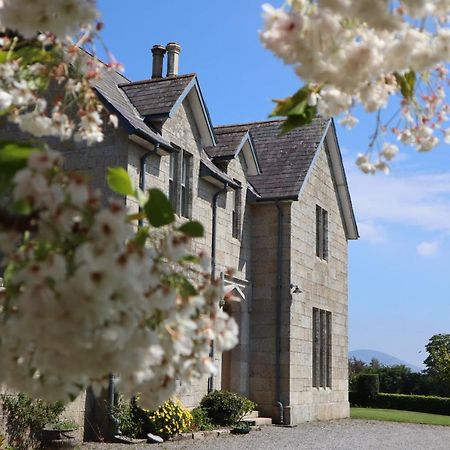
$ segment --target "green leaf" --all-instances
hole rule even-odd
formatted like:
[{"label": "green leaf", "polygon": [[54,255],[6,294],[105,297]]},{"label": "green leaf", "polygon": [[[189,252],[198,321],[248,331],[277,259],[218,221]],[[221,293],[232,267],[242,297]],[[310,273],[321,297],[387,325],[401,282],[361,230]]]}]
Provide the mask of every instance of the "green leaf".
[{"label": "green leaf", "polygon": [[179,280],[179,282],[178,286],[180,295],[184,298],[185,298],[199,294],[197,290],[191,282],[185,278],[183,278]]},{"label": "green leaf", "polygon": [[200,262],[201,262],[199,257],[195,255],[187,255],[183,257],[177,262],[183,263],[200,264]]},{"label": "green leaf", "polygon": [[204,228],[202,224],[196,221],[191,221],[182,225],[178,230],[188,236],[196,238],[199,237],[203,237],[204,233]]},{"label": "green leaf", "polygon": [[398,84],[399,84],[401,93],[405,99],[409,101],[413,96],[415,88],[416,79],[416,75],[414,71],[410,71],[402,75],[398,73],[395,73],[395,77]]},{"label": "green leaf", "polygon": [[127,172],[124,168],[120,167],[108,167],[107,180],[108,184],[112,191],[121,195],[128,196],[126,195],[134,196],[135,192],[132,182]]},{"label": "green leaf", "polygon": [[294,129],[299,128],[307,124],[311,123],[312,119],[312,117],[310,118],[309,116],[305,117],[301,116],[290,116],[283,122],[281,126],[280,135],[286,134],[287,133]]},{"label": "green leaf", "polygon": [[149,222],[152,226],[156,227],[160,227],[174,222],[175,218],[173,210],[171,204],[169,200],[164,193],[157,189],[149,189],[149,198],[147,202],[144,206],[144,211]]},{"label": "green leaf", "polygon": [[29,156],[33,153],[40,150],[31,145],[13,141],[0,141],[0,192],[3,191],[9,187],[14,176],[18,171],[26,167]]},{"label": "green leaf", "polygon": [[317,107],[308,104],[308,97],[311,91],[311,90],[308,86],[304,86],[292,96],[282,100],[277,100],[275,101],[277,105],[273,111],[270,117],[278,117],[283,116],[287,118],[281,127],[281,134],[287,133],[293,129],[298,128],[304,125],[311,123],[313,119],[317,114]]},{"label": "green leaf", "polygon": [[136,242],[136,244],[142,247],[144,247],[146,243],[148,237],[148,233],[149,231],[148,227],[142,227],[137,230],[136,235],[134,239],[134,242]]}]

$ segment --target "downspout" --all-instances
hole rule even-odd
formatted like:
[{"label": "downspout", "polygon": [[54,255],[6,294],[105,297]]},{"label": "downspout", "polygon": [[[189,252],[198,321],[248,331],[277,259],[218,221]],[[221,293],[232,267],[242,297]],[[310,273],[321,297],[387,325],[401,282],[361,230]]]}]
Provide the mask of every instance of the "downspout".
[{"label": "downspout", "polygon": [[281,400],[281,336],[282,314],[283,277],[283,235],[284,215],[282,207],[279,202],[275,203],[278,213],[278,227],[277,232],[278,236],[277,243],[277,278],[276,301],[276,331],[275,354],[275,383],[276,381],[275,391],[276,403],[279,409],[280,424],[284,424],[284,406]]},{"label": "downspout", "polygon": [[[211,279],[214,280],[216,276],[216,252],[217,218],[217,211],[218,199],[220,195],[226,192],[228,187],[228,183],[224,182],[224,187],[213,195],[212,208],[212,231],[211,254]],[[213,376],[211,375],[208,379],[208,393],[213,390]],[[213,359],[214,357],[214,342],[212,340],[210,350],[210,358]]]},{"label": "downspout", "polygon": [[[160,146],[160,144],[159,143],[155,143],[153,149],[149,150],[142,155],[140,159],[140,166],[139,183],[139,187],[144,193],[146,189],[146,166],[147,160],[150,155],[154,153],[156,153]],[[138,225],[140,229],[143,225],[143,219],[139,219],[138,224]],[[141,207],[140,210],[141,212]]]}]

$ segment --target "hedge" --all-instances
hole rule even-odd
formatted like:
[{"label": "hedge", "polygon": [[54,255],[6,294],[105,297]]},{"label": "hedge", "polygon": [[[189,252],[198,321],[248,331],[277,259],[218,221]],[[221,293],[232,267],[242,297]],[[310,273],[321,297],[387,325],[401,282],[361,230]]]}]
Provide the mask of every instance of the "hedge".
[{"label": "hedge", "polygon": [[377,408],[403,410],[427,413],[446,415],[450,416],[450,398],[433,396],[411,395],[398,394],[380,393],[374,398],[368,401],[368,399],[362,399],[358,393],[350,391],[349,394],[349,399],[351,406],[367,406]]},{"label": "hedge", "polygon": [[450,398],[432,396],[412,395],[379,393],[375,400],[375,406],[379,408],[395,409],[428,413],[446,415],[450,415]]}]

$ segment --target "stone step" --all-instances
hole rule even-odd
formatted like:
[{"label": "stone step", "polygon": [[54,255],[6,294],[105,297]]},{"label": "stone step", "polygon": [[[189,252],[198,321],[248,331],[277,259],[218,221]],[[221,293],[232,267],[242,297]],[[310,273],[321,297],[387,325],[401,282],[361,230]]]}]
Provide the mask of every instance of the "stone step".
[{"label": "stone step", "polygon": [[243,420],[245,419],[249,419],[258,418],[259,416],[259,411],[255,410],[246,414],[243,418]]},{"label": "stone step", "polygon": [[251,418],[243,419],[243,421],[248,423],[251,426],[259,426],[272,425],[272,420],[271,418],[263,417],[257,417],[255,418]]}]

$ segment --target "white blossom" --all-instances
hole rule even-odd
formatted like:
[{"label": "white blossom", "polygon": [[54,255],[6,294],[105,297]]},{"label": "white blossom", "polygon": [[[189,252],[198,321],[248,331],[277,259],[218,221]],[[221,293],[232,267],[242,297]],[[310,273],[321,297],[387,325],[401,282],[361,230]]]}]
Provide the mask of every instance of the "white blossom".
[{"label": "white blossom", "polygon": [[[350,127],[356,123],[348,110],[361,103],[367,112],[376,112],[378,116],[375,134],[377,140],[370,144],[384,148],[380,144],[387,132],[392,131],[400,141],[421,151],[428,151],[439,143],[437,132],[448,119],[449,107],[445,99],[448,70],[443,66],[450,61],[450,0],[400,0],[396,6],[385,0],[288,0],[282,8],[263,5],[265,27],[260,36],[263,45],[272,51],[286,63],[292,66],[298,76],[305,82],[309,107],[317,106],[318,113],[324,116],[336,116],[342,114],[341,124]],[[399,93],[401,97],[399,124],[389,130],[392,119],[383,124],[381,112],[390,102],[399,100]],[[386,172],[385,163],[375,164],[369,158],[358,166],[367,173],[379,170]],[[387,160],[394,155],[381,149],[380,156]],[[446,131],[443,138],[449,139]]]},{"label": "white blossom", "polygon": [[[106,208],[101,208],[98,194],[92,191],[80,175],[61,172],[62,160],[60,153],[48,151],[34,153],[29,159],[27,167],[14,176],[14,198],[19,201],[26,201],[37,215],[37,229],[30,232],[25,245],[13,254],[10,243],[17,243],[18,235],[0,231],[0,249],[7,254],[5,263],[14,260],[15,268],[5,291],[8,302],[0,307],[0,382],[14,389],[49,400],[67,400],[90,383],[97,389],[107,382],[110,371],[120,377],[120,390],[130,396],[140,391],[147,406],[154,407],[175,393],[175,380],[189,381],[213,373],[216,369],[209,356],[210,344],[214,340],[219,351],[230,349],[237,343],[237,325],[219,306],[221,287],[217,282],[212,282],[200,266],[191,272],[184,266],[176,265],[179,259],[189,254],[189,238],[173,229],[167,229],[157,238],[149,236],[150,248],[133,242],[134,234],[123,205],[113,202]],[[175,281],[181,277],[192,284],[193,292],[185,291]]]}]

